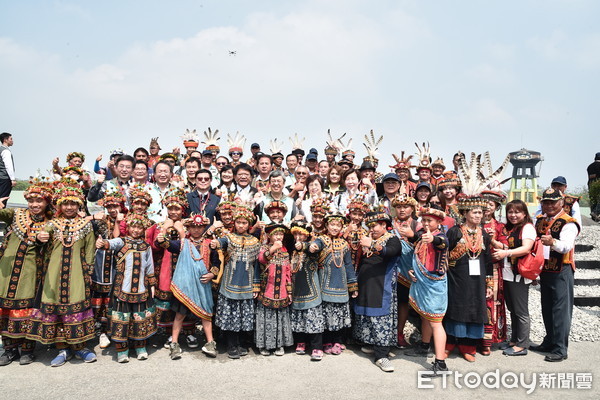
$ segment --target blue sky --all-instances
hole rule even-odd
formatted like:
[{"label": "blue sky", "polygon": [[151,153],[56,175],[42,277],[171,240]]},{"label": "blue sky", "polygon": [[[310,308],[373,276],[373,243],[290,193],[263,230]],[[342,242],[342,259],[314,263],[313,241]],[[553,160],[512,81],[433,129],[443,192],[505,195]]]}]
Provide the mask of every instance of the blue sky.
[{"label": "blue sky", "polygon": [[3,92],[0,102],[1,130],[11,132],[15,138],[14,155],[19,178],[49,169],[51,159],[77,150],[86,153],[89,167],[96,156],[118,147],[130,151],[157,136],[164,150],[179,146],[185,129],[220,129],[222,150],[227,151],[226,134],[239,131],[247,137],[246,147],[255,140],[268,149],[269,139],[285,140],[284,151],[291,149],[287,138],[297,132],[309,147],[324,148],[327,128],[337,135],[348,133],[360,158],[365,154],[361,138],[371,129],[385,137],[380,152],[380,167],[385,173],[394,153],[417,151],[413,142],[430,141],[433,158],[441,156],[448,162],[456,150],[481,153],[489,150],[496,165],[510,152],[524,147],[542,152],[541,182],[545,185],[556,175],[565,175],[572,187],[586,184],[585,169],[600,148],[597,130],[600,120],[597,96],[600,72],[600,3],[590,0],[456,1],[113,1],[0,1],[0,70]]}]

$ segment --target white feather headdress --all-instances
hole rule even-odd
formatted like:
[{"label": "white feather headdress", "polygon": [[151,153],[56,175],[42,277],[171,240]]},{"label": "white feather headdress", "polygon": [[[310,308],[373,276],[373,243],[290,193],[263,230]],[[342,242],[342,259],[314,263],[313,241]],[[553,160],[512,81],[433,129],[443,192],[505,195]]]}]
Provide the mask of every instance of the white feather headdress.
[{"label": "white feather headdress", "polygon": [[377,140],[372,129],[369,134],[364,135],[365,141],[363,144],[367,151],[367,156],[363,158],[363,161],[369,161],[375,163],[379,161],[377,157],[379,145],[380,145],[383,139],[383,134]]},{"label": "white feather headdress", "polygon": [[242,135],[238,132],[236,132],[235,137],[231,137],[231,135],[227,133],[227,141],[229,148],[229,153],[236,151],[239,152],[243,153],[243,149],[246,141],[246,138]]},{"label": "white feather headdress", "polygon": [[198,135],[195,128],[192,132],[188,129],[187,128],[185,134],[180,137],[183,139],[184,147],[197,147],[199,143],[198,136]]},{"label": "white feather headdress", "polygon": [[305,139],[305,138],[300,139],[297,133],[295,133],[293,138],[291,137],[288,138],[290,139],[292,146],[292,150],[301,149],[303,149],[303,143]]},{"label": "white feather headdress", "polygon": [[207,150],[219,152],[220,148],[218,142],[220,139],[219,135],[219,131],[218,129],[213,132],[212,132],[210,127],[208,127],[208,131],[204,131],[204,134],[205,140],[201,142],[201,143],[205,145]]}]

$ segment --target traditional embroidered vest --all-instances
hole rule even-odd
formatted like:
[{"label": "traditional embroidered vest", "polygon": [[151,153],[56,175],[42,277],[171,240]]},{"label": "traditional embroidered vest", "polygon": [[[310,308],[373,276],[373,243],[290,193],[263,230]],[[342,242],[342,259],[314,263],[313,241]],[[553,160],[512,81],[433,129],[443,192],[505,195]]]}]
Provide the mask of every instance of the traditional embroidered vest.
[{"label": "traditional embroidered vest", "polygon": [[574,204],[578,202],[580,198],[575,196],[565,194],[564,198],[564,202],[563,209],[569,216],[573,216],[572,211]]},{"label": "traditional embroidered vest", "polygon": [[[563,210],[553,221],[547,221],[545,217],[539,216],[536,222],[536,230],[538,237],[540,237],[549,233],[553,238],[558,240],[563,227],[568,223],[575,223],[579,231],[580,228],[578,222]],[[566,254],[562,254],[553,250],[550,251],[549,259],[545,261],[545,262],[542,272],[553,272],[557,273],[561,271],[564,264],[569,264],[575,271],[574,252],[574,248]]]}]

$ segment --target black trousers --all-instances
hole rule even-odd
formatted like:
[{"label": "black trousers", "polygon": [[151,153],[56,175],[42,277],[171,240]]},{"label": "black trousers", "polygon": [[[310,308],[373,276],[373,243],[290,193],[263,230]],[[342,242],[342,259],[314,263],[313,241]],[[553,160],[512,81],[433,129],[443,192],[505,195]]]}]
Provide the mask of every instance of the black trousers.
[{"label": "black trousers", "polygon": [[542,345],[550,348],[551,353],[566,357],[574,303],[574,271],[570,265],[564,265],[561,271],[557,273],[551,272],[543,272],[540,275],[542,316],[546,332]]},{"label": "black trousers", "polygon": [[[12,190],[12,181],[9,179],[0,179],[0,198],[7,197],[9,197]],[[6,205],[8,201],[5,201],[5,205]]]},{"label": "black trousers", "polygon": [[511,326],[512,330],[510,342],[515,343],[517,347],[529,348],[530,324],[530,319],[528,307],[529,289],[530,284],[524,284],[524,277],[518,282],[504,280],[504,286],[505,302],[507,307],[511,314]]},{"label": "black trousers", "polygon": [[375,360],[378,360],[382,358],[388,358],[388,355],[390,350],[390,346],[380,346],[374,345],[373,347]]},{"label": "black trousers", "polygon": [[296,343],[309,343],[312,350],[322,350],[323,346],[323,333],[312,333],[314,334],[299,332],[295,332],[294,335]]}]

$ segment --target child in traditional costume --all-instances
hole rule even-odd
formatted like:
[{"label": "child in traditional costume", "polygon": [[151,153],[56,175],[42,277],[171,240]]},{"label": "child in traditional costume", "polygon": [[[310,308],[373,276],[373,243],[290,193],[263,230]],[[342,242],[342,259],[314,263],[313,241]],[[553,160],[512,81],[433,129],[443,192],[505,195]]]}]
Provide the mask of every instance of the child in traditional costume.
[{"label": "child in traditional costume", "polygon": [[[397,347],[401,348],[405,348],[410,345],[406,340],[404,334],[405,325],[408,318],[409,310],[409,289],[411,285],[411,279],[407,272],[412,268],[414,249],[413,243],[416,239],[416,232],[421,229],[421,225],[415,218],[417,204],[416,200],[405,193],[398,193],[392,200],[391,204],[395,211],[396,216],[392,219],[392,231],[400,240],[402,248],[402,252],[399,258],[397,266],[398,270],[398,283],[397,287],[398,303],[398,338]],[[411,350],[404,354],[413,355]]]},{"label": "child in traditional costume", "polygon": [[[207,356],[217,357],[216,343],[213,337],[212,321],[214,310],[211,282],[219,273],[221,262],[218,252],[210,247],[210,239],[206,238],[205,231],[210,221],[205,215],[195,214],[183,221],[188,231],[189,237],[186,238],[186,234],[181,223],[176,223],[174,227],[178,230],[181,240],[170,240],[168,249],[171,253],[179,255],[170,288],[173,294],[171,301],[171,310],[176,312],[173,324],[173,340],[171,344],[171,359],[180,359],[182,352],[177,339],[187,315],[200,318],[207,342],[201,349]],[[165,240],[164,235],[159,235],[158,239],[159,243]]]},{"label": "child in traditional costume", "polygon": [[35,342],[26,338],[30,318],[32,314],[36,295],[40,287],[43,265],[43,258],[45,247],[36,242],[36,236],[46,225],[51,215],[48,207],[51,203],[53,191],[51,183],[43,179],[35,179],[24,194],[28,204],[28,208],[7,208],[0,210],[0,220],[9,226],[5,239],[0,251],[0,333],[5,352],[0,356],[0,366],[7,365],[20,357],[20,365],[26,365],[34,361],[34,354]]},{"label": "child in traditional costume", "polygon": [[[173,295],[170,288],[173,274],[176,268],[179,253],[172,253],[169,249],[169,240],[176,240],[180,238],[174,224],[182,220],[184,211],[187,206],[187,200],[184,190],[177,188],[173,188],[166,193],[162,202],[168,213],[168,218],[163,222],[153,225],[146,233],[147,242],[152,246],[155,270],[157,281],[155,304],[157,309],[157,322],[158,326],[165,329],[169,337],[164,345],[165,348],[171,348],[173,322],[176,314],[171,308],[171,302]],[[188,315],[183,324],[183,329],[188,347],[196,349],[199,345],[198,340],[193,334],[195,330],[195,319],[192,315]],[[160,243],[157,239],[161,233],[166,240]]]},{"label": "child in traditional costume", "polygon": [[369,234],[364,236],[360,240],[362,254],[360,258],[357,278],[358,286],[358,295],[354,303],[355,322],[354,327],[354,337],[360,342],[372,346],[376,365],[385,372],[393,372],[394,368],[388,357],[390,347],[397,343],[398,323],[397,301],[396,296],[397,272],[396,265],[402,249],[400,241],[395,235],[387,231],[392,222],[390,216],[382,211],[373,211],[366,215],[365,222],[369,228]]},{"label": "child in traditional costume", "polygon": [[[107,335],[107,308],[110,298],[110,293],[112,286],[115,273],[114,266],[114,252],[109,249],[100,248],[96,250],[94,269],[92,276],[92,307],[96,323],[96,327],[100,333],[99,342],[100,348],[107,348],[110,344],[110,340]],[[96,215],[92,216],[92,224],[98,237],[106,239],[111,239],[115,237],[115,233],[119,233],[115,228],[118,216],[123,210],[125,202],[125,196],[119,191],[108,192],[96,203],[106,209],[106,213],[103,218],[98,219]]]},{"label": "child in traditional costume", "polygon": [[447,282],[446,273],[448,266],[448,241],[444,233],[439,229],[441,223],[446,217],[443,211],[432,208],[421,208],[420,213],[424,227],[420,232],[416,244],[413,261],[413,266],[409,273],[413,282],[410,288],[409,301],[411,306],[418,312],[421,317],[422,342],[420,346],[420,355],[427,356],[432,336],[434,342],[435,358],[432,368],[434,374],[448,370],[445,361],[446,334],[442,323],[448,304]]},{"label": "child in traditional costume", "polygon": [[365,236],[369,233],[363,226],[363,221],[366,214],[370,209],[369,205],[364,200],[364,193],[358,193],[352,198],[350,200],[347,206],[349,223],[345,228],[342,235],[348,243],[350,250],[355,271],[357,270],[362,248],[360,245],[360,238]]},{"label": "child in traditional costume", "polygon": [[153,300],[156,282],[151,248],[144,239],[145,232],[151,223],[145,215],[130,213],[126,218],[129,234],[123,238],[106,239],[98,238],[96,245],[97,249],[111,250],[115,257],[115,272],[114,285],[109,306],[109,322],[110,336],[117,350],[117,362],[124,363],[129,362],[129,342],[133,342],[138,360],[146,360],[148,356],[146,345],[147,339],[156,333],[156,311]]},{"label": "child in traditional costume", "polygon": [[291,316],[292,328],[297,344],[295,353],[301,355],[306,354],[306,346],[309,342],[312,350],[311,360],[320,361],[323,356],[323,343],[324,321],[322,309],[322,301],[317,257],[307,252],[311,231],[311,226],[301,222],[294,222],[291,229],[295,242],[295,249],[291,257],[292,273],[292,297]]},{"label": "child in traditional costume", "polygon": [[338,212],[330,212],[325,217],[327,234],[319,236],[309,245],[309,252],[319,254],[319,266],[322,270],[321,281],[321,287],[323,303],[323,313],[325,321],[325,342],[323,351],[327,354],[339,355],[343,351],[342,340],[342,329],[351,327],[351,318],[349,306],[349,292],[355,298],[358,294],[358,286],[349,248],[347,242],[340,236],[344,225],[345,217]]},{"label": "child in traditional costume", "polygon": [[69,179],[63,179],[57,185],[55,196],[58,215],[47,224],[42,232],[38,233],[37,238],[41,243],[49,242],[50,247],[45,266],[46,270],[43,277],[40,307],[32,313],[30,330],[27,335],[28,339],[35,340],[43,344],[55,344],[59,351],[58,355],[51,361],[51,366],[57,367],[63,365],[74,355],[85,362],[96,362],[96,355],[85,347],[85,343],[95,336],[93,312],[91,308],[91,275],[93,271],[95,248],[95,240],[92,225],[86,218],[79,217],[78,213],[84,204],[84,195],[77,183]]},{"label": "child in traditional costume", "polygon": [[237,359],[248,354],[247,349],[240,345],[240,333],[254,330],[254,300],[258,295],[260,287],[259,282],[260,274],[257,259],[260,248],[260,241],[255,237],[247,233],[255,218],[252,210],[243,206],[238,206],[233,215],[235,231],[219,239],[215,239],[210,243],[213,249],[221,248],[226,256],[218,297],[215,324],[223,330],[227,338],[228,352],[229,358]]},{"label": "child in traditional costume", "polygon": [[265,226],[265,232],[268,236],[269,243],[262,246],[258,255],[258,259],[261,264],[261,279],[256,314],[255,342],[261,354],[265,356],[271,355],[271,350],[275,350],[274,354],[281,357],[284,353],[284,347],[292,345],[293,341],[289,308],[292,299],[291,288],[291,269],[290,258],[287,248],[283,245],[284,236],[289,230],[284,224],[273,223]]}]

